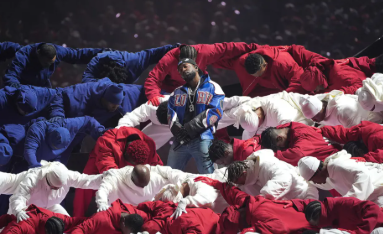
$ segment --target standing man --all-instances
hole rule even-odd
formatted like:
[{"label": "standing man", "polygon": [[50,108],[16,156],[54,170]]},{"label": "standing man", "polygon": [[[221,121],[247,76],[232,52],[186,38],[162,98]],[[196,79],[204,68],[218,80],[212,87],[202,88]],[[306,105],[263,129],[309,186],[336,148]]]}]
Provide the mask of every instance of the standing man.
[{"label": "standing man", "polygon": [[156,63],[170,50],[178,46],[176,45],[165,45],[165,46],[143,50],[135,53],[131,53],[126,51],[110,51],[98,54],[89,62],[85,71],[83,75],[82,81],[83,83],[93,81],[106,77],[110,78],[113,82],[118,83],[124,83],[129,84],[133,83],[137,80],[144,70],[151,65]]},{"label": "standing man", "polygon": [[62,61],[73,64],[86,64],[98,53],[102,52],[104,49],[91,49],[93,48],[76,49],[68,48],[49,43],[37,43],[22,47],[16,54],[14,59],[7,71],[3,79],[5,85],[8,86],[18,87],[20,84],[31,85],[50,88],[51,86],[50,77],[60,63]]},{"label": "standing man", "polygon": [[208,75],[202,75],[196,62],[193,59],[185,58],[179,61],[178,69],[179,73],[186,82],[186,84],[176,89],[169,98],[168,107],[168,120],[172,134],[175,136],[175,142],[171,147],[168,159],[168,165],[175,169],[183,170],[191,157],[196,160],[198,171],[204,174],[213,173],[213,163],[208,158],[208,148],[212,140],[219,121],[222,117],[223,113],[222,107],[222,103],[225,96],[220,86],[211,80]]}]

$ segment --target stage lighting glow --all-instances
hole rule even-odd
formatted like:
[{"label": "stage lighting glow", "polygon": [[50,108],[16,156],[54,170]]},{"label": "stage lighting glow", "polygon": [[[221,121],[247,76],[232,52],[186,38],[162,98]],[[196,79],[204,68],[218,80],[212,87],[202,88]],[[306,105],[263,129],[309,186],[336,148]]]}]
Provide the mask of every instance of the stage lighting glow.
[{"label": "stage lighting glow", "polygon": [[67,45],[65,43],[61,46],[66,47],[67,47]]},{"label": "stage lighting glow", "polygon": [[118,18],[122,15],[119,13],[118,13],[116,14],[116,18]]},{"label": "stage lighting glow", "polygon": [[134,34],[134,38],[138,38],[138,34]]},{"label": "stage lighting glow", "polygon": [[211,23],[212,26],[215,26],[216,24],[213,20]]},{"label": "stage lighting glow", "polygon": [[239,10],[235,10],[234,13],[238,15],[240,14],[240,11]]},{"label": "stage lighting glow", "polygon": [[221,4],[222,6],[226,6],[226,2],[223,2],[222,0]]}]

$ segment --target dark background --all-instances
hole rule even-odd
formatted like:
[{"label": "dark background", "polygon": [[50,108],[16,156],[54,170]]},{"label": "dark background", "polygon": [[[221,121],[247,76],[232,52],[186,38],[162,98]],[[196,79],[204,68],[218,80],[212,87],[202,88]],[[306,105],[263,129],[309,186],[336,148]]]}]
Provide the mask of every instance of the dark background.
[{"label": "dark background", "polygon": [[[301,44],[313,51],[336,59],[354,55],[383,34],[383,0],[326,0],[322,1],[306,0],[283,1],[279,0],[174,0],[109,0],[0,0],[0,41],[13,41],[24,45],[37,42],[50,42],[71,47],[106,47],[134,52],[147,48],[178,42],[187,44],[210,43],[229,41],[240,41],[274,45]],[[79,83],[85,66],[64,64],[63,62],[52,78],[54,86],[66,86]],[[210,68],[211,77],[222,85],[237,83],[234,73]],[[146,78],[148,71],[141,76],[140,83]],[[6,64],[0,66],[1,73],[5,70]]]}]

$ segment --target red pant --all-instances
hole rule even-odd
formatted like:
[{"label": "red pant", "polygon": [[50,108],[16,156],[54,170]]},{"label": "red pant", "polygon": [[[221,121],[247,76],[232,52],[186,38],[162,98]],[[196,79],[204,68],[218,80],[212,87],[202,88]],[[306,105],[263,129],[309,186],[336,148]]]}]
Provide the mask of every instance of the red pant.
[{"label": "red pant", "polygon": [[[87,210],[93,197],[94,197],[96,192],[95,190],[87,189],[76,189],[73,204],[73,217],[85,217],[85,213]],[[99,172],[95,164],[95,158],[91,157],[90,157],[83,171],[84,174],[92,175],[99,174]]]}]

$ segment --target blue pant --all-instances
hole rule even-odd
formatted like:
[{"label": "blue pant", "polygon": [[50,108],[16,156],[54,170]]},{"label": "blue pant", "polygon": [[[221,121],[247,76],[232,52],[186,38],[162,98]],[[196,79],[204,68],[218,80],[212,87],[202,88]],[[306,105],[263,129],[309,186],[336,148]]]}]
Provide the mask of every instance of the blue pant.
[{"label": "blue pant", "polygon": [[202,140],[198,137],[199,138],[194,139],[186,145],[180,146],[175,152],[173,148],[178,146],[178,143],[176,142],[171,146],[167,162],[167,166],[169,166],[174,169],[178,169],[183,171],[189,160],[193,157],[196,162],[197,168],[200,174],[208,174],[213,173],[214,170],[212,161],[208,157],[208,150],[212,140],[208,139]]}]

